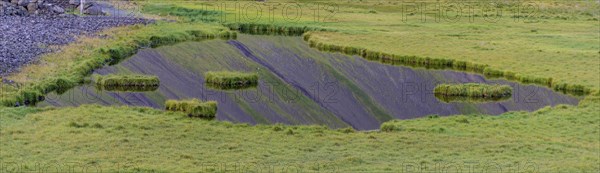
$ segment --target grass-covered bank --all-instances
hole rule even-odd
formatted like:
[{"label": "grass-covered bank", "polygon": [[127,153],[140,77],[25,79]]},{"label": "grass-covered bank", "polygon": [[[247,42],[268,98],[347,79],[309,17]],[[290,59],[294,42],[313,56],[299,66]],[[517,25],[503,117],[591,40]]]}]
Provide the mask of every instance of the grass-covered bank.
[{"label": "grass-covered bank", "polygon": [[87,75],[90,75],[92,71],[105,65],[114,64],[136,53],[138,49],[146,47],[154,47],[186,41],[195,41],[207,39],[222,38],[235,38],[236,34],[224,27],[198,23],[171,23],[159,22],[155,24],[144,26],[139,25],[110,29],[98,34],[108,36],[107,38],[89,37],[80,38],[77,42],[64,47],[61,52],[54,53],[46,55],[40,58],[40,62],[24,67],[21,72],[7,77],[19,84],[18,86],[2,84],[0,95],[0,105],[7,106],[30,104],[42,99],[46,93],[60,89],[69,88],[82,83]]},{"label": "grass-covered bank", "polygon": [[[432,167],[438,164],[459,164],[463,169],[474,161],[480,166],[474,167],[476,172],[483,172],[490,163],[499,165],[505,170],[526,164],[535,164],[535,171],[528,169],[523,172],[566,172],[598,170],[600,137],[597,124],[600,120],[598,102],[587,100],[577,107],[567,106],[548,107],[535,112],[513,112],[498,116],[477,115],[423,118],[411,120],[389,122],[382,125],[382,132],[354,132],[350,130],[333,130],[316,126],[299,126],[265,125],[253,126],[190,118],[183,113],[166,112],[145,108],[88,106],[74,108],[48,109],[26,108],[0,108],[2,151],[0,155],[3,163],[17,162],[25,164],[34,163],[76,162],[85,165],[96,165],[102,167],[103,172],[113,172],[120,169],[130,172],[137,170],[179,172],[221,172],[235,168],[234,163],[246,165],[246,169],[258,169],[249,165],[273,166],[277,169],[283,169],[274,164],[295,165],[306,171],[315,171],[321,164],[320,170],[330,170],[334,168],[337,172],[360,171],[402,171],[402,164],[414,164]],[[213,163],[223,163],[222,168],[211,171]],[[114,163],[121,163],[122,167],[117,168]]]}]

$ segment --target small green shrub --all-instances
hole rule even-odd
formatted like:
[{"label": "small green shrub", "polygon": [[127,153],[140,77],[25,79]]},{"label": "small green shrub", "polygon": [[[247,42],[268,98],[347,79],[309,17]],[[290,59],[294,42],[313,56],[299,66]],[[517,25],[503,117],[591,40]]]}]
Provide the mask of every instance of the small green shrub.
[{"label": "small green shrub", "polygon": [[280,124],[277,124],[273,126],[273,130],[277,132],[280,131],[284,130],[286,128],[284,126]]},{"label": "small green shrub", "polygon": [[346,133],[353,133],[357,131],[351,127],[347,127],[347,128],[338,129],[339,132]]},{"label": "small green shrub", "polygon": [[291,129],[292,128],[286,130],[288,131],[284,132],[288,135],[293,135],[296,133]]},{"label": "small green shrub", "polygon": [[396,121],[388,121],[390,122],[385,122],[380,126],[380,130],[384,132],[391,132],[398,131],[402,131],[402,128],[395,125]]},{"label": "small green shrub", "polygon": [[165,106],[166,110],[171,111],[175,111],[182,112],[188,114],[188,116],[192,117],[205,118],[211,119],[216,117],[217,109],[217,102],[213,101],[206,101],[204,102],[197,99],[193,99],[189,100],[168,100],[165,102]]},{"label": "small green shrub", "polygon": [[464,117],[459,117],[461,118],[457,118],[456,121],[457,122],[461,123],[468,124],[470,123],[468,119]]}]

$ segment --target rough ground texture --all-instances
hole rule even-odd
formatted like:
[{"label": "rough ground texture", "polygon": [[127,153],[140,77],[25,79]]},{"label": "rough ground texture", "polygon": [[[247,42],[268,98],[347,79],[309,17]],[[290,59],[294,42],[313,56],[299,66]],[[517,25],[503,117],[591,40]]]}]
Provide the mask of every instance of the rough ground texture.
[{"label": "rough ground texture", "polygon": [[5,76],[10,73],[17,71],[23,65],[33,62],[40,55],[44,53],[52,52],[48,45],[63,45],[74,41],[77,35],[91,34],[95,32],[106,28],[118,26],[137,24],[141,23],[147,24],[153,21],[137,18],[100,16],[79,17],[71,16],[62,17],[54,16],[40,16],[32,17],[10,16],[0,16],[0,76]]}]

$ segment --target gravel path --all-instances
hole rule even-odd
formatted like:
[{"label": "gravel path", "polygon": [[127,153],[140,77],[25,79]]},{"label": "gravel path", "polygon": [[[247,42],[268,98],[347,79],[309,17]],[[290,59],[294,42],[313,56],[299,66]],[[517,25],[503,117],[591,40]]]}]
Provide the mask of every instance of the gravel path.
[{"label": "gravel path", "polygon": [[153,21],[143,19],[123,17],[101,16],[78,17],[74,16],[61,17],[55,16],[37,16],[31,17],[9,16],[0,16],[0,76],[5,76],[10,73],[17,71],[22,66],[33,62],[42,54],[52,52],[47,45],[64,45],[74,41],[77,35],[91,34],[100,30],[112,27],[136,24],[142,23],[147,24]]}]

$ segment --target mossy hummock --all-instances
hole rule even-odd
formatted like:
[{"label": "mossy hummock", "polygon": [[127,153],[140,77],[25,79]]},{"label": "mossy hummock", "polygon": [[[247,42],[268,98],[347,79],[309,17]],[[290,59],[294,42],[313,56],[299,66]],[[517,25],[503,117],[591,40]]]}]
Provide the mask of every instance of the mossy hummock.
[{"label": "mossy hummock", "polygon": [[211,119],[216,117],[217,109],[217,102],[213,101],[201,101],[197,99],[192,99],[190,100],[168,100],[165,102],[165,106],[166,110],[171,111],[175,111],[182,112],[188,114],[188,116],[192,117],[205,118]]},{"label": "mossy hummock", "polygon": [[158,77],[154,76],[138,75],[107,75],[103,76],[96,76],[96,83],[98,86],[107,87],[147,87],[158,86],[160,85],[160,81]]},{"label": "mossy hummock", "polygon": [[464,84],[443,84],[436,86],[434,90],[434,94],[438,96],[453,97],[464,97],[485,98],[499,98],[510,97],[512,94],[512,87],[508,85],[493,85],[474,83],[468,83]]},{"label": "mossy hummock", "polygon": [[240,88],[256,86],[258,83],[258,75],[255,73],[233,72],[227,71],[221,71],[219,72],[206,72],[204,76],[205,78],[205,82],[209,85],[214,87],[223,88]]}]

